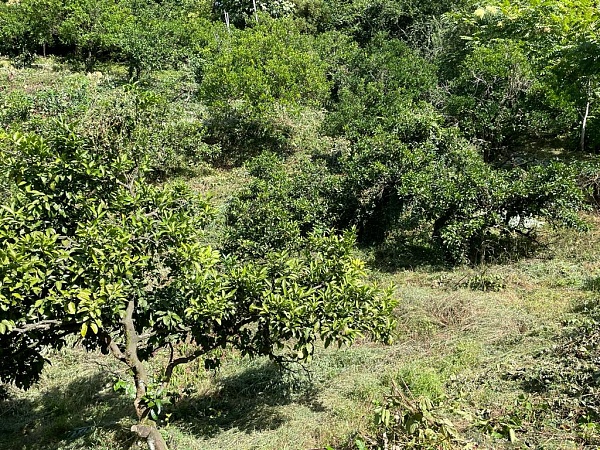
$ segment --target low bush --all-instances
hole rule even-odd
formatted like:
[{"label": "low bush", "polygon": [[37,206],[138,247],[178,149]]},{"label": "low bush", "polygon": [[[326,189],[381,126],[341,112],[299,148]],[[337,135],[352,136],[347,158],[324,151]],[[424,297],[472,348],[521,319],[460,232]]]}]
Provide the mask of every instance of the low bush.
[{"label": "low bush", "polygon": [[209,105],[208,134],[212,142],[220,144],[226,155],[232,159],[243,159],[249,154],[255,154],[264,149],[279,152],[286,149],[289,139],[290,127],[280,118],[294,117],[294,111],[307,107],[320,108],[328,96],[329,88],[325,73],[325,65],[313,47],[312,37],[301,34],[295,22],[289,19],[265,20],[254,27],[243,30],[235,30],[230,34],[221,34],[209,55],[198,63],[196,69],[196,78],[199,84],[199,97]]}]

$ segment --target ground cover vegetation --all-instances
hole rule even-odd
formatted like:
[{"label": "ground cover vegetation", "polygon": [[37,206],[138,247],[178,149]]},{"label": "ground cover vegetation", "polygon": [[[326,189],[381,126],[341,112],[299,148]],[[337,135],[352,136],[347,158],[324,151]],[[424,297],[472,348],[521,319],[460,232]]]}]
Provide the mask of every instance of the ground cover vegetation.
[{"label": "ground cover vegetation", "polygon": [[597,381],[600,166],[598,9],[592,1],[420,2],[410,0],[340,1],[0,0],[0,371],[3,433],[0,442],[5,448],[308,448],[578,448],[599,443]]}]

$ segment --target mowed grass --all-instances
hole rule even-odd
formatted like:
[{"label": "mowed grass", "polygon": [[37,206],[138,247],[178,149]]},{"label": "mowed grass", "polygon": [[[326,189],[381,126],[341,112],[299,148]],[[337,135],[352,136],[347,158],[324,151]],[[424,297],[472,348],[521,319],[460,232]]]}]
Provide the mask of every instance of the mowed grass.
[{"label": "mowed grass", "polygon": [[[356,448],[355,439],[376,442],[375,407],[386,399],[393,385],[401,387],[413,397],[429,397],[457,428],[461,439],[451,444],[452,448],[582,448],[596,439],[594,429],[574,423],[557,422],[545,408],[543,394],[532,392],[506,374],[527,371],[543,363],[539,352],[553,347],[565,319],[581,314],[574,311],[582,302],[596,299],[600,274],[600,219],[595,215],[587,216],[593,230],[586,233],[568,231],[548,234],[545,239],[552,244],[535,257],[508,264],[444,270],[423,268],[376,275],[384,283],[393,283],[401,303],[397,311],[399,325],[395,343],[388,347],[364,340],[349,348],[321,350],[306,368],[295,367],[293,372],[280,371],[265,359],[249,360],[232,351],[224,351],[222,368],[216,372],[206,371],[199,362],[180,369],[173,380],[173,390],[179,394],[175,402],[167,407],[162,426],[163,433],[173,449],[279,449]],[[86,352],[76,346],[47,355],[54,363],[46,369],[40,382],[26,393],[11,387],[0,411],[0,449],[124,449],[134,444],[127,429],[135,422],[130,397],[113,389],[116,380],[127,379],[126,370],[107,356]],[[514,429],[512,442],[507,429]]]}]

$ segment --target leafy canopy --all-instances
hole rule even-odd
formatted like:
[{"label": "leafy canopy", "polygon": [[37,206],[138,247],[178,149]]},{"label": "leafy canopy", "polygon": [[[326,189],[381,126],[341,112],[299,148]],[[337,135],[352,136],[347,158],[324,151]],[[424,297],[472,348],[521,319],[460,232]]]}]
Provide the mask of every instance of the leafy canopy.
[{"label": "leafy canopy", "polygon": [[[196,345],[191,353],[173,356],[157,379],[168,379],[175,365],[209,354],[212,349],[230,344],[249,355],[268,355],[280,361],[311,358],[317,337],[328,343],[349,343],[362,333],[387,341],[394,325],[390,315],[395,304],[389,293],[378,290],[366,281],[363,263],[352,256],[353,236],[311,233],[303,238],[303,245],[295,252],[269,252],[262,260],[242,262],[222,255],[203,241],[203,228],[214,214],[211,206],[180,184],[150,185],[143,166],[136,165],[126,154],[94,149],[68,125],[58,123],[55,134],[47,140],[35,135],[2,136],[2,162],[8,174],[8,201],[0,211],[0,356],[7,362],[0,370],[0,379],[28,387],[39,375],[44,363],[44,348],[64,346],[69,335],[78,335],[86,346],[111,351],[131,367],[136,377],[140,376],[138,362],[150,357],[156,349],[192,338]],[[138,407],[147,392],[138,393]]]}]

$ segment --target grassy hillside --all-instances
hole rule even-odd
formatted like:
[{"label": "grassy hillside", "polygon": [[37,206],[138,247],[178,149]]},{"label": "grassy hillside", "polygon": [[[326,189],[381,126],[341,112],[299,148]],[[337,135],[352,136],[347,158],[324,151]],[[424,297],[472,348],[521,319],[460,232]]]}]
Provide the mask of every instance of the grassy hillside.
[{"label": "grassy hillside", "polygon": [[[386,346],[362,340],[350,348],[320,349],[311,364],[292,366],[293,371],[281,371],[266,359],[250,360],[229,349],[222,351],[220,371],[206,371],[200,361],[177,371],[171,385],[178,396],[167,406],[161,424],[172,449],[307,449],[386,448],[386,441],[410,448],[579,448],[596,445],[600,437],[592,415],[596,403],[585,400],[595,389],[576,373],[589,358],[569,359],[559,356],[560,346],[569,345],[568,331],[591,321],[600,285],[600,220],[595,213],[583,217],[592,226],[589,232],[545,230],[541,235],[542,249],[532,257],[496,265],[461,266],[451,269],[438,266],[403,267],[391,253],[382,264],[381,254],[367,248],[362,255],[373,263],[373,279],[384,285],[392,284],[401,304],[395,313],[400,323],[394,345]],[[44,370],[42,380],[26,393],[7,386],[0,416],[0,449],[122,449],[135,444],[128,431],[132,424],[131,391],[124,368],[99,353],[88,354],[76,341],[72,347],[47,355],[54,362]],[[34,100],[24,105],[30,125],[57,109],[77,116],[77,97],[88,111],[119,88],[120,68],[112,66],[102,73],[84,75],[70,72],[46,59],[35,69],[18,70],[7,64],[0,73],[4,99],[18,94]],[[213,193],[213,202],[219,206],[247,182],[245,169],[218,169],[202,166],[179,175],[197,191]],[[185,95],[186,79],[177,72],[166,72],[154,80],[152,88],[178,101],[181,108],[199,110],[192,96]],[[587,351],[596,354],[594,323],[579,335],[586,337]],[[406,413],[414,420],[412,428],[398,423]]]},{"label": "grassy hillside", "polygon": [[[121,334],[125,309],[136,312],[137,334],[165,339],[138,349],[155,385],[142,396],[147,414],[154,394],[153,418],[171,450],[224,450],[564,449],[600,448],[600,214],[597,50],[596,7],[587,2],[571,13],[555,2],[476,5],[464,0],[430,8],[409,0],[371,7],[363,2],[269,2],[261,16],[235,2],[121,0],[104,2],[43,0],[58,13],[52,19],[35,13],[35,0],[0,2],[0,157],[0,250],[0,358],[7,356],[0,373],[0,450],[145,449],[130,429],[148,418],[134,409],[133,370],[99,349],[125,352],[131,336]],[[271,341],[270,319],[294,328],[285,312],[311,311],[333,320],[341,339],[351,341],[356,320],[383,341],[393,321],[370,318],[385,310],[386,285],[397,301],[393,344],[387,345],[360,334],[352,346],[329,346],[285,329]],[[304,309],[303,300],[331,288],[350,291],[347,311],[324,314],[330,305]],[[110,289],[98,302],[96,323],[86,303],[95,288],[118,285],[117,272],[134,288],[113,304]],[[27,391],[15,387],[32,367],[15,367],[29,351],[48,360],[38,381]],[[27,291],[13,275],[39,255],[49,268]],[[196,355],[189,364],[177,366],[164,390],[157,381],[174,355]],[[271,294],[284,305],[281,315],[252,316]],[[137,269],[113,271],[112,241],[123,243],[122,259]],[[252,337],[267,321],[265,337],[252,342],[217,340],[219,333]],[[299,356],[283,367],[274,363],[283,342]],[[41,161],[56,163],[50,178],[29,169]],[[314,283],[296,295],[283,274],[289,274],[292,285],[303,277]],[[65,347],[42,333],[54,327],[68,336]],[[51,257],[36,245],[38,236],[53,236]],[[102,186],[121,208],[106,214]],[[256,286],[243,277],[219,278],[221,272],[253,274],[256,268]],[[342,243],[325,254],[311,241]],[[302,333],[324,335],[327,326],[317,322]],[[249,320],[238,326],[237,315],[247,301]],[[52,193],[47,196],[27,184],[27,176]],[[203,290],[210,270],[216,294]],[[75,186],[76,192],[57,192],[56,185]],[[220,23],[229,8],[232,28]],[[161,247],[165,235],[178,245]],[[180,317],[171,310],[177,294]],[[178,217],[188,234],[178,235]],[[227,303],[232,319],[219,312]],[[192,259],[208,248],[206,259]],[[74,254],[73,266],[62,262]]]}]

